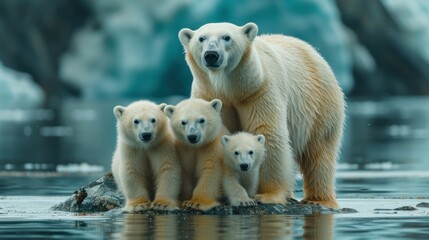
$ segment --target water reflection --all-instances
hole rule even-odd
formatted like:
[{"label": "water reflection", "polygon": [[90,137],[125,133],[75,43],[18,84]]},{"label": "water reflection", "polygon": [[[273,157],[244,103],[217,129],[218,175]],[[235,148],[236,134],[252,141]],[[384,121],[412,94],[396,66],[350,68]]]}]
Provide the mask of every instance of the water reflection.
[{"label": "water reflection", "polygon": [[305,216],[304,219],[304,223],[303,227],[304,231],[303,236],[302,234],[303,239],[316,239],[314,240],[334,239],[334,230],[335,220],[333,215],[315,215],[313,216]]},{"label": "water reflection", "polygon": [[247,216],[207,216],[203,215],[195,216],[186,216],[168,215],[152,216],[133,214],[125,214],[121,220],[116,222],[118,227],[112,235],[115,239],[132,239],[151,236],[149,238],[158,239],[244,239],[250,240],[255,239],[292,239],[296,238],[329,240],[334,238],[334,219],[332,215],[297,216],[277,215]]}]

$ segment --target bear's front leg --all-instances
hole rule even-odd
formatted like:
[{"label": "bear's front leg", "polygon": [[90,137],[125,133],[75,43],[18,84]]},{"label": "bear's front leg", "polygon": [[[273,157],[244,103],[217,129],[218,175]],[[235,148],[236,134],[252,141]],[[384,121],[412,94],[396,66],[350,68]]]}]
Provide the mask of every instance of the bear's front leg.
[{"label": "bear's front leg", "polygon": [[240,185],[237,178],[232,174],[230,169],[225,169],[223,180],[223,188],[225,192],[225,194],[231,206],[252,206],[256,205],[256,201],[250,198],[248,194],[242,185]]},{"label": "bear's front leg", "polygon": [[205,158],[207,159],[199,159],[196,170],[198,172],[196,175],[198,178],[197,183],[192,195],[191,199],[183,202],[182,206],[188,208],[192,208],[205,211],[210,210],[210,209],[219,205],[218,198],[220,197],[221,179],[222,171],[221,167],[222,161],[219,159]]},{"label": "bear's front leg", "polygon": [[129,213],[141,211],[148,209],[150,205],[149,193],[147,189],[147,182],[145,178],[139,174],[133,173],[124,173],[123,178],[123,186],[122,188],[126,199],[126,203],[124,209],[125,212],[131,212]]},{"label": "bear's front leg", "polygon": [[266,157],[260,168],[258,195],[257,193],[254,198],[258,202],[269,204],[284,204],[287,202],[287,198],[292,198],[295,184],[294,174],[293,157],[292,151],[289,142],[286,128],[281,128],[276,129],[260,127],[253,134],[263,134],[266,138]]},{"label": "bear's front leg", "polygon": [[177,202],[180,191],[181,177],[181,168],[179,163],[177,160],[177,155],[172,153],[176,150],[173,149],[162,149],[162,151],[150,155],[152,168],[155,176],[155,198],[151,206],[152,209],[161,210],[166,210],[170,211],[174,210],[179,209]]}]

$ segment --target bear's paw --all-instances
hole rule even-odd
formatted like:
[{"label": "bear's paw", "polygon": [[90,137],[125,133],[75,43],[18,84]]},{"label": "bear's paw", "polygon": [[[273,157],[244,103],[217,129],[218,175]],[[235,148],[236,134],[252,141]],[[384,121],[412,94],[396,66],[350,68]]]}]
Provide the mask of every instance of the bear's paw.
[{"label": "bear's paw", "polygon": [[211,209],[215,207],[220,205],[220,203],[218,201],[210,199],[198,198],[199,199],[192,198],[194,199],[188,200],[183,202],[182,207],[186,208],[190,208],[199,210],[206,211]]},{"label": "bear's paw", "polygon": [[155,199],[151,205],[151,209],[158,210],[165,210],[169,211],[178,210],[179,208],[174,200],[166,198],[157,198],[159,199]]}]

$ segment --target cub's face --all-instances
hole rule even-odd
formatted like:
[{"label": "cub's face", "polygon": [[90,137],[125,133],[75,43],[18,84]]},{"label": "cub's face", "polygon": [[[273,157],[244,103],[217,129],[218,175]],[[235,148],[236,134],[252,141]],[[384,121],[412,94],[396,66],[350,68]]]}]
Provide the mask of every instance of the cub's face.
[{"label": "cub's face", "polygon": [[237,171],[246,172],[260,167],[259,166],[262,162],[264,158],[265,150],[264,143],[265,145],[265,137],[262,135],[253,135],[249,133],[242,132],[230,136],[224,135],[221,139],[222,144],[224,153],[225,163],[229,165],[232,169],[236,169]]},{"label": "cub's face", "polygon": [[201,69],[204,69],[210,71],[224,70],[228,71],[232,70],[237,66],[248,47],[256,36],[258,31],[257,25],[253,23],[248,23],[242,27],[227,23],[211,23],[202,26],[198,30],[194,31],[187,28],[182,29],[179,33],[179,38],[187,53],[188,57],[192,57]]},{"label": "cub's face", "polygon": [[199,99],[188,99],[181,102],[176,106],[166,106],[164,110],[165,114],[170,118],[170,122],[174,133],[177,139],[184,144],[191,146],[200,146],[212,141],[218,134],[222,126],[222,122],[220,114],[222,103],[220,100],[216,99],[210,102]]},{"label": "cub's face", "polygon": [[118,134],[121,134],[124,140],[133,145],[140,146],[148,146],[161,140],[158,138],[166,124],[166,118],[162,111],[166,105],[166,104],[157,105],[148,101],[139,101],[133,103],[126,107],[116,106],[113,111],[118,123]]}]

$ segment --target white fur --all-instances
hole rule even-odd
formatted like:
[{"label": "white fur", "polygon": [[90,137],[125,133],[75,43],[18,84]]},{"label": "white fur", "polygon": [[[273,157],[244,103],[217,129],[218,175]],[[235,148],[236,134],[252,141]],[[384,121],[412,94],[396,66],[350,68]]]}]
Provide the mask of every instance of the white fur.
[{"label": "white fur", "polygon": [[[170,118],[171,127],[174,133],[180,161],[183,171],[183,181],[182,198],[184,200],[183,206],[203,210],[208,210],[218,205],[221,192],[222,163],[223,161],[220,137],[228,132],[222,123],[220,112],[222,108],[222,102],[216,99],[209,102],[201,99],[188,99],[179,103],[175,106],[167,106],[164,110],[165,114]],[[199,137],[198,142],[193,143],[188,140],[189,134],[188,125],[196,126],[192,134],[198,133]],[[199,123],[200,119],[205,119],[204,123]]]},{"label": "white fur", "polygon": [[[195,31],[187,29],[185,36],[179,31],[179,37],[185,49],[187,62],[193,74],[193,79],[191,96],[209,100],[218,97],[224,104],[222,115],[223,121],[230,131],[245,131],[255,134],[263,134],[266,138],[267,157],[261,168],[261,182],[257,197],[259,201],[267,203],[285,203],[287,197],[292,197],[295,184],[293,171],[295,159],[304,175],[304,200],[333,207],[338,207],[335,198],[335,166],[343,130],[345,102],[343,94],[329,65],[310,45],[298,39],[282,35],[268,35],[256,36],[258,29],[255,24],[250,23],[240,27],[229,23],[212,23],[204,25]],[[225,56],[226,64],[218,62],[219,68],[208,68],[201,58],[203,53],[198,37],[215,38],[226,34],[231,35],[231,47],[218,46],[217,50],[219,55]],[[217,45],[225,43],[219,40]]]},{"label": "white fur", "polygon": [[[117,142],[117,146],[112,159],[112,172],[119,189],[125,195],[126,201],[125,210],[131,212],[143,210],[149,207],[153,197],[152,207],[156,209],[169,210],[177,209],[177,202],[181,180],[180,181],[181,170],[180,165],[177,160],[177,154],[174,143],[174,138],[168,123],[168,120],[163,112],[165,104],[157,105],[152,102],[146,101],[138,101],[131,103],[128,107],[116,106],[114,109],[114,113],[117,119],[117,129],[118,133]],[[150,133],[152,137],[145,140],[141,134]]]},{"label": "white fur", "polygon": [[[244,132],[240,132],[230,136],[223,135],[222,142],[224,157],[224,167],[223,188],[228,199],[231,205],[236,206],[245,206],[254,205],[257,203],[250,197],[254,197],[257,192],[259,181],[259,170],[265,156],[265,138],[262,134],[256,136],[252,134]],[[249,170],[243,171],[240,166],[242,164],[246,164],[249,166]]]}]

